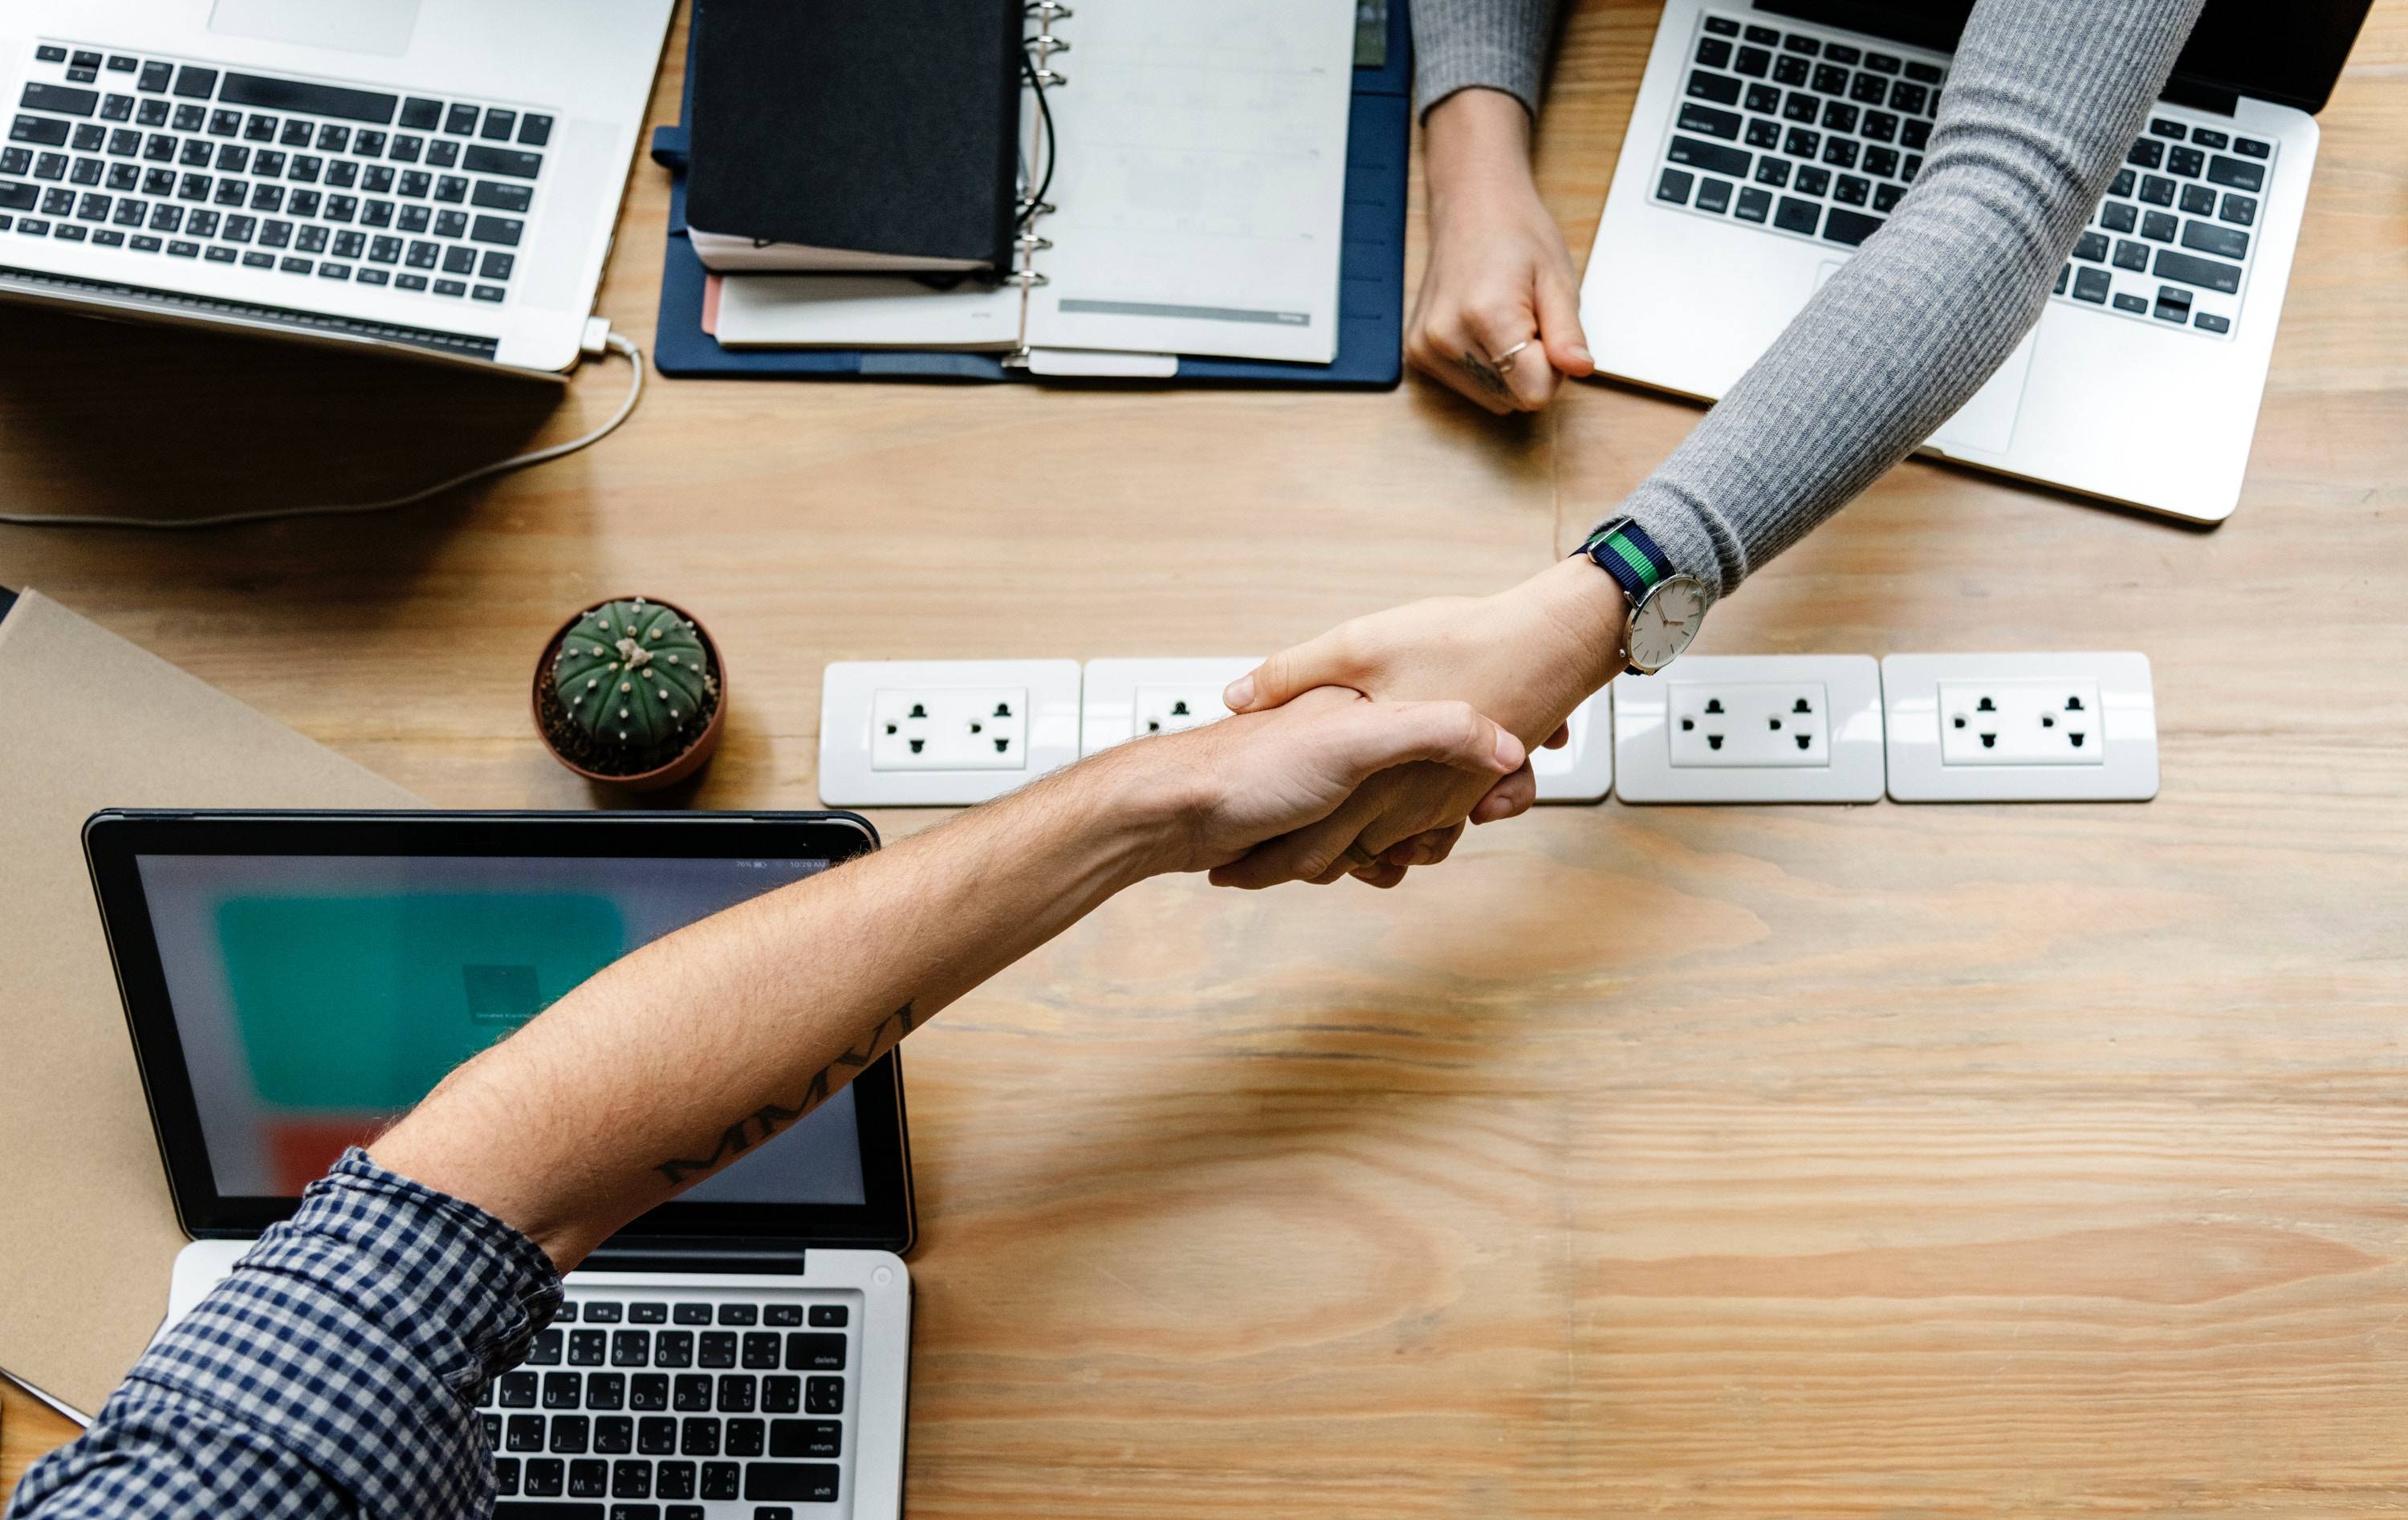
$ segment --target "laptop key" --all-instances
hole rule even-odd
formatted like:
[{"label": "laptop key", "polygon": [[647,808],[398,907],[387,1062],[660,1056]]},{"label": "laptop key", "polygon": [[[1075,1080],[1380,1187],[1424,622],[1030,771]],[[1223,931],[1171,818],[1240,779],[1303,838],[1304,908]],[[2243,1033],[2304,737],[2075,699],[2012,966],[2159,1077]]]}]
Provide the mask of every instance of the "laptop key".
[{"label": "laptop key", "polygon": [[1738,73],[1752,79],[1763,79],[1769,74],[1772,55],[1762,48],[1742,46],[1739,50],[1732,68]]},{"label": "laptop key", "polygon": [[423,97],[409,97],[403,102],[398,114],[398,124],[405,128],[420,131],[435,129],[438,124],[443,109],[441,102]]},{"label": "laptop key", "polygon": [[634,1460],[622,1460],[613,1463],[611,1468],[610,1495],[615,1498],[643,1499],[652,1496],[652,1463]]},{"label": "laptop key", "polygon": [[547,146],[553,123],[552,115],[530,113],[522,118],[517,136],[518,142],[525,146],[538,148]]},{"label": "laptop key", "polygon": [[543,1450],[543,1434],[545,1422],[542,1415],[518,1414],[508,1417],[507,1449],[513,1452],[534,1452]]},{"label": "laptop key", "polygon": [[582,1380],[580,1374],[574,1372],[551,1372],[542,1376],[541,1406],[548,1410],[574,1410],[580,1406]]},{"label": "laptop key", "polygon": [[1821,122],[1822,127],[1827,131],[1838,133],[1854,133],[1857,128],[1860,114],[1857,107],[1837,101],[1825,102]]},{"label": "laptop key", "polygon": [[19,103],[23,109],[47,111],[73,117],[92,117],[97,112],[101,99],[100,92],[29,81],[24,88]]},{"label": "laptop key", "polygon": [[[1719,143],[1675,135],[1667,154],[1672,163],[1700,170],[1740,178],[1744,177],[1754,158],[1747,151]],[[476,241],[514,245],[519,241],[521,223],[498,217],[479,217],[473,237]]]},{"label": "laptop key", "polygon": [[[644,1330],[619,1330],[611,1334],[610,1364],[615,1367],[643,1367],[650,1364],[652,1333]],[[398,257],[402,240],[393,237],[378,237],[369,255],[379,262],[391,264]]]},{"label": "laptop key", "polygon": [[1811,89],[1819,93],[1833,95],[1844,95],[1851,77],[1851,70],[1826,63],[1815,66],[1810,80]]},{"label": "laptop key", "polygon": [[[668,1408],[669,1381],[666,1375],[659,1373],[638,1373],[630,1376],[629,1394],[629,1408],[639,1411],[661,1411]],[[423,277],[402,275],[397,282],[403,289],[423,289]]]},{"label": "laptop key", "polygon": [[2160,167],[2163,162],[2164,147],[2163,143],[2145,137],[2135,140],[2126,155],[2126,163],[2143,167],[2153,169]]},{"label": "laptop key", "polygon": [[[696,1485],[696,1467],[692,1461],[663,1461],[656,1465],[654,1478],[656,1497],[666,1499],[694,1498]],[[698,1506],[694,1513],[701,1514]]]},{"label": "laptop key", "polygon": [[1929,85],[1940,85],[1944,78],[1943,70],[1938,65],[1923,61],[1909,61],[1905,65],[1906,78]]},{"label": "laptop key", "polygon": [[2061,296],[2067,293],[2069,280],[2072,271],[2072,266],[2069,264],[2062,265],[2054,284],[2052,294]]},{"label": "laptop key", "polygon": [[680,1454],[688,1456],[714,1456],[720,1454],[721,1426],[717,1419],[706,1417],[689,1417],[681,1422]]},{"label": "laptop key", "polygon": [[54,181],[62,179],[65,175],[69,162],[67,155],[57,153],[42,153],[36,158],[32,176],[38,180]]},{"label": "laptop key", "polygon": [[1657,199],[1676,205],[1686,205],[1695,181],[1695,177],[1686,171],[1668,167],[1661,171],[1656,194]]},{"label": "laptop key", "polygon": [[731,1500],[738,1498],[739,1466],[733,1462],[705,1462],[702,1466],[700,1497],[707,1500]]},{"label": "laptop key", "polygon": [[740,1355],[741,1365],[748,1369],[776,1370],[780,1365],[780,1337],[776,1332],[756,1330],[745,1333],[742,1338]]},{"label": "laptop key", "polygon": [[2178,325],[2187,325],[2191,308],[2191,294],[2178,286],[2160,286],[2152,314],[2156,319],[2172,323]]},{"label": "laptop key", "polygon": [[307,148],[314,141],[315,125],[312,122],[301,119],[292,119],[285,122],[278,139],[281,146],[289,148]]},{"label": "laptop key", "polygon": [[1816,155],[1821,144],[1821,133],[1803,127],[1793,127],[1786,133],[1782,151],[1790,156],[1811,162]]},{"label": "laptop key", "polygon": [[[539,1457],[527,1460],[523,1468],[523,1490],[526,1495],[538,1497],[556,1497],[563,1493],[566,1482],[566,1464],[558,1458]],[[557,1514],[558,1511],[552,1506],[538,1507],[517,1505],[512,1507],[521,1515],[543,1515],[547,1509]],[[501,1507],[496,1506],[496,1514],[503,1513]]]},{"label": "laptop key", "polygon": [[1853,139],[1834,136],[1826,140],[1822,156],[1823,163],[1833,167],[1851,169],[1856,168],[1860,145]]},{"label": "laptop key", "polygon": [[480,108],[471,104],[456,103],[450,107],[441,129],[450,134],[466,136],[474,132],[481,115]]},{"label": "laptop key", "polygon": [[[1697,208],[1719,215],[1727,209],[1734,186],[1728,180],[1709,177],[1700,181],[1694,203]],[[508,256],[490,253],[486,256],[488,265],[495,258]]]},{"label": "laptop key", "polygon": [[1811,77],[1811,66],[1805,58],[1785,54],[1775,61],[1771,76],[1774,81],[1783,85],[1802,88],[1808,84]]},{"label": "laptop key", "polygon": [[2195,179],[2203,169],[2206,155],[2196,148],[2188,146],[2177,146],[2171,149],[2167,157],[2167,169],[2175,176]]},{"label": "laptop key", "polygon": [[766,1423],[759,1418],[740,1417],[726,1421],[724,1435],[724,1448],[726,1455],[738,1457],[756,1457],[764,1455],[766,1447]]},{"label": "laptop key", "polygon": [[2216,192],[2205,186],[2194,184],[2182,187],[2180,198],[2181,209],[2186,214],[2196,216],[2209,216],[2214,214],[2217,199]]},{"label": "laptop key", "polygon": [[2143,202],[2157,206],[2170,206],[2174,203],[2176,187],[2172,179],[2155,174],[2143,176],[2138,196]]},{"label": "laptop key", "polygon": [[[2264,171],[2261,165],[2217,153],[2210,160],[2207,178],[2215,184],[2229,188],[2256,193],[2262,189]],[[2243,145],[2251,139],[2241,139]]]},{"label": "laptop key", "polygon": [[1784,98],[1782,113],[1784,120],[1809,125],[1820,118],[1820,105],[1813,95],[1801,92],[1792,91]]},{"label": "laptop key", "polygon": [[743,1473],[745,1501],[783,1500],[832,1503],[838,1499],[840,1468],[834,1463],[791,1463],[766,1461],[748,1464]]},{"label": "laptop key", "polygon": [[1777,149],[1784,130],[1778,122],[1759,118],[1749,121],[1745,133],[1745,140],[1753,149]]},{"label": "laptop key", "polygon": [[2142,216],[2141,236],[2152,241],[2171,242],[2175,238],[2178,222],[2177,218],[2167,212],[2152,210]]},{"label": "laptop key", "polygon": [[[1742,124],[1742,115],[1692,101],[1684,101],[1676,123],[1682,131],[1734,141],[1740,135]],[[478,183],[475,194],[475,204],[519,211],[526,210],[531,192],[523,185],[506,185],[496,181],[482,180]],[[514,205],[487,197],[512,193],[518,197]]]},{"label": "laptop key", "polygon": [[1754,178],[1758,183],[1777,188],[1785,187],[1789,180],[1791,166],[1787,161],[1766,154],[1758,160]]},{"label": "laptop key", "polygon": [[2136,313],[2145,313],[2150,309],[2147,301],[2140,295],[2128,293],[2117,293],[2114,297],[2113,305],[2119,310]]},{"label": "laptop key", "polygon": [[136,104],[131,95],[112,93],[105,97],[100,112],[101,120],[111,122],[123,122],[131,120]]},{"label": "laptop key", "polygon": [[2160,280],[2170,280],[2226,294],[2237,292],[2242,272],[2240,266],[2166,249],[2157,251],[2152,272]]},{"label": "laptop key", "polygon": [[1828,239],[1852,246],[1859,245],[1882,226],[1885,219],[1834,206],[1828,212],[1823,230],[1823,236]]},{"label": "laptop key", "polygon": [[2112,259],[2116,267],[2131,270],[2144,270],[2148,264],[2148,251],[2145,245],[2135,241],[2118,239]]},{"label": "laptop key", "polygon": [[1685,92],[1690,96],[1724,106],[1735,105],[1742,93],[1740,80],[1728,76],[1699,69],[1691,71]]},{"label": "laptop key", "polygon": [[2204,311],[2197,311],[2194,317],[2194,325],[2200,330],[2215,334],[2223,334],[2229,330],[2229,323],[2227,318]]},{"label": "laptop key", "polygon": [[707,1373],[679,1374],[674,1380],[672,1407],[681,1412],[704,1412],[710,1411],[712,1395],[712,1380]]},{"label": "laptop key", "polygon": [[[806,1379],[805,1398],[805,1412],[815,1414],[842,1413],[844,1379],[838,1376],[813,1376]],[[1820,208],[1809,207],[1810,211]]]},{"label": "laptop key", "polygon": [[286,256],[281,259],[279,266],[280,272],[303,276],[310,274],[314,266],[314,262],[310,259],[293,256]]},{"label": "laptop key", "polygon": [[[608,1331],[581,1328],[568,1333],[568,1362],[576,1366],[600,1366],[607,1358]],[[347,233],[346,237],[364,239],[362,234]]]},{"label": "laptop key", "polygon": [[2077,270],[2073,284],[2073,294],[2076,299],[2095,304],[2104,304],[2112,283],[2111,278],[2103,268],[2088,267]]},{"label": "laptop key", "polygon": [[1849,99],[1860,105],[1870,107],[1880,107],[1885,104],[1888,93],[1888,81],[1874,73],[1859,72],[1853,77],[1849,92]]},{"label": "laptop key", "polygon": [[2234,194],[2225,194],[2218,215],[2220,220],[2242,226],[2253,225],[2258,204],[2254,198]]},{"label": "laptop key", "polygon": [[841,1426],[838,1422],[793,1419],[771,1421],[769,1430],[769,1455],[776,1457],[809,1457],[834,1460],[841,1455]]},{"label": "laptop key", "polygon": [[606,1497],[609,1478],[609,1463],[598,1459],[585,1458],[569,1463],[568,1492],[571,1497],[596,1498]]},{"label": "laptop key", "polygon": [[1806,165],[1796,169],[1792,187],[1804,195],[1821,196],[1828,188],[1832,177],[1829,170],[1817,166]]},{"label": "laptop key", "polygon": [[[802,1322],[802,1306],[789,1303],[768,1305],[764,1308],[763,1324],[772,1326],[799,1326]],[[489,260],[499,255],[488,254]]]},{"label": "laptop key", "polygon": [[624,1415],[609,1415],[595,1419],[593,1433],[593,1449],[596,1454],[616,1455],[631,1454],[634,1449],[634,1419]]},{"label": "laptop key", "polygon": [[763,1379],[761,1409],[767,1413],[794,1413],[799,1412],[801,1405],[801,1379],[789,1375],[773,1375]]},{"label": "laptop key", "polygon": [[717,1381],[717,1411],[723,1413],[750,1413],[756,1408],[758,1393],[757,1379],[745,1373],[721,1374]]},{"label": "laptop key", "polygon": [[61,147],[66,144],[70,132],[70,123],[64,120],[30,116],[20,114],[13,119],[9,136],[11,141],[40,146]]},{"label": "laptop key", "polygon": [[479,136],[488,141],[509,141],[516,129],[517,114],[513,110],[498,108],[490,108],[485,110]]},{"label": "laptop key", "polygon": [[1855,175],[1840,175],[1837,179],[1831,195],[1834,200],[1843,205],[1863,206],[1869,201],[1871,188],[1870,181]]},{"label": "laptop key", "polygon": [[2261,140],[2246,137],[2235,138],[2233,145],[2236,151],[2245,156],[2263,160],[2270,156],[2271,149],[2269,144]]}]

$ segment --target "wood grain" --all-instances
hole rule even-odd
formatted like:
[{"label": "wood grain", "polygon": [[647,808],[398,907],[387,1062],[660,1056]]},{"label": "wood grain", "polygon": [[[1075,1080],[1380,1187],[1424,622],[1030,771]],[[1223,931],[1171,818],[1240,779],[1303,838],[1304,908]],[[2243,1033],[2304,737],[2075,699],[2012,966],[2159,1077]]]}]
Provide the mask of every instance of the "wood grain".
[{"label": "wood grain", "polygon": [[73,1424],[0,1381],[0,1504],[11,1493],[27,1467],[40,1455],[71,1439],[79,1432]]},{"label": "wood grain", "polygon": [[[1928,464],[1906,465],[1718,610],[1703,647],[1722,652],[2135,647],[2154,660],[2163,729],[2164,795],[2145,807],[1553,810],[1490,830],[1401,890],[1225,895],[1182,881],[1133,892],[915,1037],[909,1055],[922,1222],[908,1504],[918,1516],[1489,1515],[2373,1515],[2408,1503],[2408,0],[2380,0],[2331,107],[2243,509],[2208,533]],[[1250,652],[1411,595],[1497,587],[1540,564],[1670,451],[1697,409],[1605,384],[1576,387],[1550,416],[1501,425],[1412,380],[1386,395],[668,382],[601,449],[390,522],[258,528],[180,542],[0,531],[0,581],[31,583],[442,804],[580,806],[597,801],[532,742],[522,694],[542,636],[566,609],[613,591],[655,591],[701,612],[732,656],[730,734],[697,804],[811,806],[819,667],[830,658]],[[15,501],[117,509],[381,494],[525,437],[566,437],[615,402],[624,373],[606,365],[553,393],[209,339],[0,312],[0,478]],[[1542,189],[1584,256],[1656,20],[1652,5],[1589,0],[1570,20],[1539,149]],[[630,333],[651,330],[665,186],[639,165],[602,308]],[[674,114],[675,46],[654,116]]]}]

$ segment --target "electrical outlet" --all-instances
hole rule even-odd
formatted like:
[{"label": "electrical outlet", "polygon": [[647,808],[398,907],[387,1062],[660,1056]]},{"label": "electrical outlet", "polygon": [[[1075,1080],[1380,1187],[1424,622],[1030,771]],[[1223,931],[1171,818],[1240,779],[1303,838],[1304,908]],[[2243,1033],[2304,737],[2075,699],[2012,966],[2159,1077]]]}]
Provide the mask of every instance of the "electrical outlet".
[{"label": "electrical outlet", "polygon": [[1095,659],[1086,663],[1082,677],[1082,754],[1091,754],[1134,738],[1182,731],[1229,716],[1221,695],[1229,682],[1255,668],[1261,661],[1251,656],[1148,659]]},{"label": "electrical outlet", "polygon": [[1027,690],[1018,685],[978,688],[924,690],[912,688],[881,689],[874,694],[870,759],[873,770],[1020,770],[1026,767]]},{"label": "electrical outlet", "polygon": [[1941,682],[1939,689],[1942,763],[1946,766],[2103,765],[2105,745],[2098,741],[2100,697],[2096,681],[2003,680]]},{"label": "electrical outlet", "polygon": [[824,674],[819,757],[819,796],[826,806],[954,806],[985,801],[1078,758],[1080,667],[1070,660],[932,662],[835,662]]},{"label": "electrical outlet", "polygon": [[1893,654],[1883,660],[1889,794],[1898,802],[1971,800],[2148,800],[2157,792],[2159,775],[2153,687],[2147,658],[2136,652],[2055,652],[2013,654]]},{"label": "electrical outlet", "polygon": [[1537,785],[1536,801],[1541,804],[1595,804],[1602,801],[1612,785],[1614,752],[1612,738],[1610,704],[1594,695],[1576,708],[1567,721],[1568,743],[1560,749],[1537,748],[1528,755]]},{"label": "electrical outlet", "polygon": [[1673,677],[1668,695],[1669,760],[1673,767],[1792,767],[1827,766],[1829,760],[1828,692],[1822,681],[1736,682]]},{"label": "electrical outlet", "polygon": [[1873,802],[1885,790],[1880,669],[1869,655],[1819,655],[1686,656],[1657,676],[1623,675],[1612,683],[1618,796],[1630,803]]}]

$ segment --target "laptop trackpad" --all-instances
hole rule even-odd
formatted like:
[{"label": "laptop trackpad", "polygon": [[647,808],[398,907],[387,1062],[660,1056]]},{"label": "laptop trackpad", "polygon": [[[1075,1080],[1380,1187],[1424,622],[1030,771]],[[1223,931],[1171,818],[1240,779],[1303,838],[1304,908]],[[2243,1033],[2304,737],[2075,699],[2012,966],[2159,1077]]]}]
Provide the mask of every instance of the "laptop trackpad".
[{"label": "laptop trackpad", "polygon": [[[1960,450],[2000,455],[2009,452],[2027,375],[2032,361],[2038,334],[2037,329],[2027,335],[1980,390],[1928,439],[1928,445],[1944,452]],[[1815,291],[1842,265],[1841,261],[1828,261],[1818,268],[1814,281]]]},{"label": "laptop trackpad", "polygon": [[324,0],[214,0],[209,23],[210,30],[223,35],[277,41],[309,47],[395,56],[408,51],[421,0],[344,0],[331,4]]}]

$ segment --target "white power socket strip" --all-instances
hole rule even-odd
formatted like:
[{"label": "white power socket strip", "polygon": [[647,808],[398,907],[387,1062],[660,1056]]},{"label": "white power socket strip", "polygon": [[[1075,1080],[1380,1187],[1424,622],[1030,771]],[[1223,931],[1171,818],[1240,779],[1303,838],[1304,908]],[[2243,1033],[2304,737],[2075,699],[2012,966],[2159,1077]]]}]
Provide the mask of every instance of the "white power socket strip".
[{"label": "white power socket strip", "polygon": [[2012,654],[1892,654],[1883,661],[1889,795],[1897,801],[2149,800],[2160,783],[2153,687],[2147,657],[2135,652],[2049,652]]},{"label": "white power socket strip", "polygon": [[1537,785],[1536,801],[1541,804],[1594,804],[1602,802],[1613,785],[1615,757],[1611,704],[1593,695],[1575,709],[1567,720],[1568,744],[1558,749],[1538,748],[1528,757]]},{"label": "white power socket strip", "polygon": [[1134,738],[1186,730],[1230,715],[1221,697],[1228,683],[1254,669],[1261,661],[1249,657],[1100,659],[1087,661],[1083,670],[1081,755],[1090,755]]},{"label": "white power socket strip", "polygon": [[1630,803],[1875,802],[1884,793],[1883,707],[1879,667],[1869,655],[1688,656],[1656,676],[1624,675],[1612,683],[1618,796]]},{"label": "white power socket strip", "polygon": [[826,806],[956,806],[987,801],[1078,758],[1081,681],[1078,663],[1068,660],[830,663],[824,671],[820,731],[819,793]]}]

